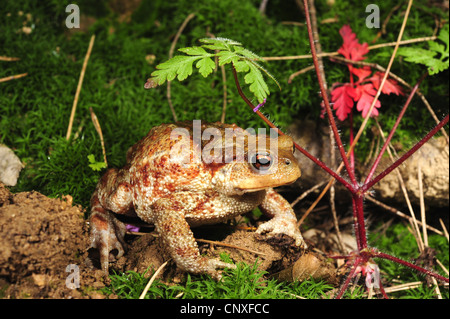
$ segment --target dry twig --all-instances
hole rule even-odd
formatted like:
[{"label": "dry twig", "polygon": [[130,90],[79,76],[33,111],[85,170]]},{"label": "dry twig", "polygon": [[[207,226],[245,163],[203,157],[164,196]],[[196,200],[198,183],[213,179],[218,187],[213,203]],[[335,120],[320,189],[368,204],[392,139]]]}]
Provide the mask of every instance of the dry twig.
[{"label": "dry twig", "polygon": [[[286,56],[278,57],[280,56],[270,57],[262,57],[263,60],[270,61],[294,60],[301,59],[309,59],[313,57],[310,53],[305,55]],[[397,45],[404,45],[421,42],[428,41],[432,41],[437,39],[437,36],[431,36],[429,37],[424,37],[405,40],[400,41]],[[387,47],[396,46],[397,42],[389,42],[381,44],[369,46],[368,49],[371,50]],[[325,52],[316,56],[320,57],[324,57],[337,56],[340,54],[336,51],[332,52]]]},{"label": "dry twig", "polygon": [[24,77],[28,75],[28,73],[21,73],[23,74],[19,74],[6,77],[2,78],[0,78],[0,83],[5,82],[12,80],[17,79]]},{"label": "dry twig", "polygon": [[[195,17],[195,13],[190,13],[185,19],[182,24],[179,28],[172,42],[169,52],[169,59],[173,57],[173,53],[176,45],[181,34],[185,28],[189,21]],[[171,81],[167,81],[167,95],[169,106],[171,110],[175,122],[179,121],[178,120],[177,117],[171,98]]]},{"label": "dry twig", "polygon": [[139,298],[140,299],[144,299],[144,298],[152,284],[156,277],[168,263],[169,261],[169,260],[165,262],[164,262],[157,270],[153,275],[152,277],[147,284],[145,288],[141,294]]},{"label": "dry twig", "polygon": [[85,73],[89,58],[91,54],[95,39],[95,35],[92,35],[90,41],[87,52],[85,56],[85,57],[80,75],[74,99],[68,128],[66,136],[66,139],[69,140],[72,130],[73,123],[75,114],[82,85]]},{"label": "dry twig", "polygon": [[105,149],[104,140],[100,124],[96,115],[94,112],[92,107],[89,107],[92,121],[96,130],[99,135],[101,143],[102,150],[105,164],[108,166],[107,162],[106,153]]}]

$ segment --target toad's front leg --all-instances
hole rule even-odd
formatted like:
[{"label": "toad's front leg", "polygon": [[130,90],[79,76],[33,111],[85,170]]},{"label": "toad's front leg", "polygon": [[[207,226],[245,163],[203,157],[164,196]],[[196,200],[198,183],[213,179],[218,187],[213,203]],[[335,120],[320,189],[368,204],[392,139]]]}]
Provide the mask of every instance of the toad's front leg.
[{"label": "toad's front leg", "polygon": [[263,201],[259,206],[262,212],[273,219],[260,225],[257,230],[257,234],[261,239],[268,240],[285,235],[293,239],[295,246],[305,249],[308,248],[303,238],[297,225],[297,219],[293,210],[289,203],[279,194],[271,188],[269,188]]},{"label": "toad's front leg", "polygon": [[167,197],[158,199],[152,206],[152,218],[156,229],[161,237],[171,256],[176,263],[178,267],[185,271],[195,274],[205,273],[220,281],[221,275],[217,268],[235,268],[235,265],[223,262],[215,259],[211,259],[201,256],[195,239],[189,225],[184,217],[187,210],[191,209],[189,198],[182,195],[184,193],[176,193]]}]

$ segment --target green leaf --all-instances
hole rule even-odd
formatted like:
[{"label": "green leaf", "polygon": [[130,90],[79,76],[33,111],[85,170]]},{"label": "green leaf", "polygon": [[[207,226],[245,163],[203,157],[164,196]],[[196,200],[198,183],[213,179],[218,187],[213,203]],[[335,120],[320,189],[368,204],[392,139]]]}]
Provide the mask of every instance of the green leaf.
[{"label": "green leaf", "polygon": [[214,69],[216,65],[215,66],[215,62],[211,59],[212,58],[206,57],[201,59],[197,62],[196,66],[199,70],[203,77],[207,77]]},{"label": "green leaf", "polygon": [[429,51],[421,48],[415,48],[411,47],[405,48],[401,48],[398,50],[398,54],[404,56],[406,61],[425,65],[428,69],[430,75],[436,74],[448,68],[449,68],[449,37],[448,25],[442,28],[437,38],[444,43],[443,44],[436,41],[428,41]]},{"label": "green leaf", "polygon": [[245,83],[250,84],[249,88],[252,93],[254,93],[259,103],[262,103],[267,96],[270,92],[268,87],[259,68],[252,63],[248,61],[247,62],[250,70],[248,74],[244,77]]},{"label": "green leaf", "polygon": [[246,58],[247,58],[251,60],[260,61],[265,62],[262,58],[251,51],[247,49],[240,47],[236,47],[235,50],[235,52]]},{"label": "green leaf", "polygon": [[174,57],[165,62],[158,65],[156,70],[151,74],[155,82],[160,85],[166,81],[171,81],[175,79],[176,76],[179,81],[182,81],[192,74],[192,66],[195,61],[201,58],[200,56],[174,56]]},{"label": "green leaf", "polygon": [[228,51],[220,51],[217,55],[219,58],[219,66],[221,66],[228,63],[237,63],[240,58],[236,53]]},{"label": "green leaf", "polygon": [[185,48],[181,48],[177,51],[183,52],[187,54],[192,56],[199,55],[210,55],[201,47],[187,47]]},{"label": "green leaf", "polygon": [[95,160],[95,156],[92,154],[91,154],[87,156],[90,164],[89,165],[90,168],[95,171],[99,171],[107,167],[105,162],[98,162]]},{"label": "green leaf", "polygon": [[[213,71],[216,66],[212,57],[218,57],[219,67],[231,63],[235,68],[238,73],[247,73],[244,77],[245,83],[249,85],[249,89],[256,97],[261,104],[270,92],[267,84],[264,78],[264,74],[273,80],[281,90],[280,85],[270,73],[257,63],[257,61],[265,62],[263,59],[251,51],[242,47],[242,43],[226,38],[206,38],[200,40],[203,46],[195,46],[178,49],[179,51],[187,55],[178,55],[161,64],[157,65],[157,69],[152,74],[151,80],[158,85],[162,84],[166,81],[171,81],[176,78],[181,82],[193,73],[193,63],[196,62],[195,66],[199,71],[203,77],[207,77]],[[214,53],[210,53],[204,49],[217,51]]]}]

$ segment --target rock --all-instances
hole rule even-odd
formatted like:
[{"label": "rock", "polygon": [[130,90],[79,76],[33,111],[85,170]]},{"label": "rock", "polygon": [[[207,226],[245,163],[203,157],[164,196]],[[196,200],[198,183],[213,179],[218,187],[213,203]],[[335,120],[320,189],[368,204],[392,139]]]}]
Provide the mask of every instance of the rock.
[{"label": "rock", "polygon": [[20,172],[24,166],[18,157],[14,153],[11,149],[4,145],[0,144],[0,182],[8,186],[15,186]]}]

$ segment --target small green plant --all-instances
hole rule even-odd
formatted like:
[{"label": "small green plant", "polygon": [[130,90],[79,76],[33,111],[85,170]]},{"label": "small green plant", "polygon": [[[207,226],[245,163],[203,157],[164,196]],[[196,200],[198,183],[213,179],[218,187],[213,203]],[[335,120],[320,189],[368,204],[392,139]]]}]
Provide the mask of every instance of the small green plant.
[{"label": "small green plant", "polygon": [[408,47],[399,49],[398,54],[405,57],[405,61],[421,64],[425,65],[428,69],[428,73],[432,75],[436,74],[449,68],[449,26],[447,23],[440,31],[437,39],[441,41],[443,44],[436,41],[428,41],[429,50],[421,48]]},{"label": "small green plant", "polygon": [[87,156],[87,157],[89,161],[89,166],[92,170],[96,171],[100,171],[105,168],[106,168],[106,163],[102,161],[98,162],[95,159],[95,155],[91,154]]},{"label": "small green plant", "polygon": [[151,74],[152,78],[149,80],[157,85],[161,85],[166,81],[171,81],[175,79],[182,81],[192,74],[194,61],[196,62],[195,66],[203,77],[207,77],[215,69],[216,65],[213,59],[217,57],[219,66],[231,63],[237,72],[247,73],[244,78],[245,83],[249,85],[249,89],[255,96],[259,103],[263,103],[265,98],[270,94],[269,88],[263,77],[263,73],[275,82],[280,89],[282,89],[275,78],[257,62],[265,62],[258,55],[243,47],[241,43],[230,39],[222,38],[206,38],[199,41],[205,44],[198,46],[189,47],[178,49],[187,55],[178,55],[158,65],[156,70]]}]

